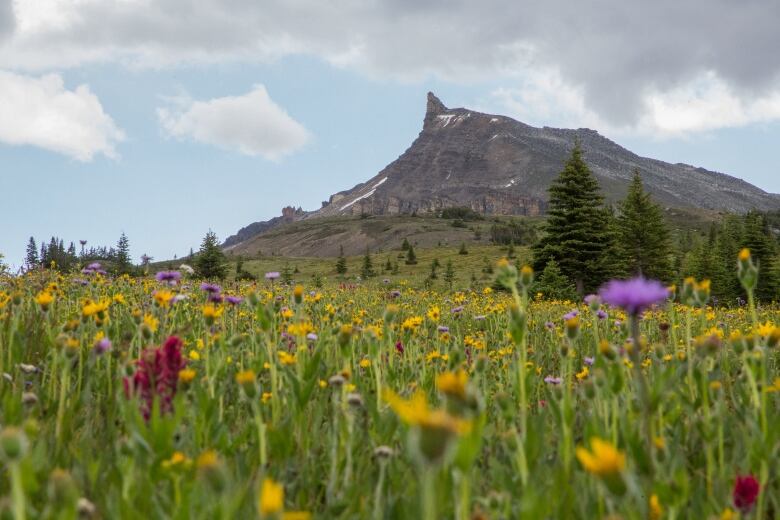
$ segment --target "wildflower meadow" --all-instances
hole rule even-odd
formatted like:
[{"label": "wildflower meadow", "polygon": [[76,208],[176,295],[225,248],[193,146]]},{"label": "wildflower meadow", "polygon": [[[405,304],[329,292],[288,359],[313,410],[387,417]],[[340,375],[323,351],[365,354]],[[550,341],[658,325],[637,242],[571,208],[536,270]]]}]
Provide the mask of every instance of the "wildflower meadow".
[{"label": "wildflower meadow", "polygon": [[425,289],[399,279],[390,283],[369,280],[351,285],[328,282],[319,287],[283,283],[273,271],[259,281],[211,283],[179,269],[142,277],[110,276],[97,263],[70,275],[42,269],[0,280],[0,518],[90,518],[433,519],[598,518],[651,519],[759,519],[779,517],[780,379],[778,372],[780,307],[756,304],[753,294],[760,272],[748,249],[733,258],[746,303],[729,307],[712,306],[710,281],[688,279],[674,288],[646,278],[609,282],[582,301],[549,300],[531,293],[534,270],[500,261],[494,270],[495,284],[469,290]]}]

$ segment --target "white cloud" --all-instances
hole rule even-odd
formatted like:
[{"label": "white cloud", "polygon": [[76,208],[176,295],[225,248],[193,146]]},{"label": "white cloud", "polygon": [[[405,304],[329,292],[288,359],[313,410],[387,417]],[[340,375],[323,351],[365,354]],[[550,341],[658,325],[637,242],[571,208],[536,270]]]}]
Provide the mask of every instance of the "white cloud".
[{"label": "white cloud", "polygon": [[264,86],[256,84],[251,91],[241,96],[215,98],[207,101],[197,101],[181,99],[173,103],[174,106],[157,110],[160,123],[167,134],[178,139],[189,138],[199,142],[214,145],[227,150],[234,150],[247,155],[254,156],[260,155],[270,160],[277,160],[303,146],[309,138],[307,130],[290,116],[270,98]]},{"label": "white cloud", "polygon": [[61,76],[52,74],[36,77],[22,75],[0,70],[0,142],[12,145],[31,145],[66,155],[81,161],[90,161],[95,155],[102,154],[111,158],[118,157],[114,146],[124,139],[124,133],[104,111],[99,99],[92,93],[87,85],[81,85],[72,90],[65,89]]},{"label": "white cloud", "polygon": [[[736,2],[732,0],[600,0],[593,2],[506,0],[279,0],[55,0],[14,0],[13,20],[0,11],[0,34],[7,33],[0,43],[0,69],[45,70],[94,63],[121,63],[135,67],[164,67],[182,64],[267,61],[294,54],[313,55],[334,65],[382,79],[420,81],[435,78],[464,83],[488,81],[502,85],[521,99],[533,95],[553,117],[559,108],[575,119],[597,120],[617,129],[654,128],[665,135],[704,131],[714,125],[747,124],[767,118],[759,111],[774,103],[780,88],[780,33],[776,27],[780,14],[780,2],[763,0]],[[727,107],[731,114],[715,114],[711,107],[718,98],[738,105]],[[523,85],[528,74],[537,85]]]}]

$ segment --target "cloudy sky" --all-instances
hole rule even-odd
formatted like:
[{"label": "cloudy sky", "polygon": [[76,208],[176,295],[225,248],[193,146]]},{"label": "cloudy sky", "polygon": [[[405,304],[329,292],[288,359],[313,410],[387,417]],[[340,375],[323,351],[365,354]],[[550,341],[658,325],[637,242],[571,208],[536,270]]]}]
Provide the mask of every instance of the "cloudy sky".
[{"label": "cloudy sky", "polygon": [[29,235],[109,245],[126,231],[136,258],[145,252],[160,260],[187,253],[211,227],[222,239],[252,221],[274,217],[288,203],[314,209],[331,194],[370,177],[405,150],[421,128],[426,92],[432,89],[446,104],[509,115],[534,125],[590,127],[638,153],[673,162],[684,162],[739,176],[768,191],[780,192],[780,156],[775,151],[780,138],[780,2],[773,0],[594,0],[590,2],[497,0],[0,0],[0,251],[18,265]]}]

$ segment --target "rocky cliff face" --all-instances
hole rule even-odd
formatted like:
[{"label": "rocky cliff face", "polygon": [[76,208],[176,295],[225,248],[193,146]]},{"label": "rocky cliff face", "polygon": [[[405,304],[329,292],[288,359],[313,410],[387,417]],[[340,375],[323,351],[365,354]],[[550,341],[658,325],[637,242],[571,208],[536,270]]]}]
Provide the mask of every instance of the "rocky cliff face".
[{"label": "rocky cliff face", "polygon": [[744,212],[752,208],[766,210],[780,208],[780,199],[736,178],[682,164],[671,164],[638,156],[589,129],[575,130],[533,127],[507,117],[480,113],[461,108],[449,109],[430,92],[422,131],[409,148],[397,159],[367,182],[331,196],[329,202],[317,211],[307,214],[306,218],[344,214],[401,214],[436,211],[447,206],[466,206],[486,214],[537,215],[545,212],[548,186],[560,172],[577,138],[581,142],[586,160],[599,180],[605,195],[610,200],[621,199],[635,169],[639,170],[647,188],[659,201],[668,206]]},{"label": "rocky cliff face", "polygon": [[771,194],[734,177],[683,164],[672,164],[638,156],[590,129],[563,129],[533,127],[504,116],[485,114],[461,108],[449,109],[433,93],[429,93],[422,131],[406,151],[371,179],[348,190],[334,194],[315,212],[286,209],[285,216],[248,226],[226,241],[225,246],[233,245],[285,222],[319,217],[345,215],[401,215],[435,212],[447,207],[465,206],[484,214],[536,216],[545,213],[548,187],[561,170],[577,139],[581,142],[585,159],[598,179],[608,201],[616,201],[622,198],[635,170],[640,172],[646,188],[665,206],[676,208],[692,208],[743,213],[751,209],[780,210],[780,196]]}]

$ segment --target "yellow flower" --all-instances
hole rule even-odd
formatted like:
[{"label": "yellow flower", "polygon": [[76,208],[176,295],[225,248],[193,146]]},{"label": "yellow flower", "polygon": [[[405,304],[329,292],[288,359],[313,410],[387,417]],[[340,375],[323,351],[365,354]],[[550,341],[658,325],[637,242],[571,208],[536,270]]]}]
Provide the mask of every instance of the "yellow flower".
[{"label": "yellow flower", "polygon": [[152,332],[156,332],[159,324],[159,320],[158,320],[152,315],[148,313],[144,315],[143,322]]},{"label": "yellow flower", "polygon": [[169,459],[163,461],[162,464],[163,469],[185,469],[190,466],[192,461],[182,452],[176,451],[172,455]]},{"label": "yellow flower", "polygon": [[245,370],[237,373],[235,377],[236,381],[239,385],[253,384],[255,382],[256,376],[255,372],[251,370]]},{"label": "yellow flower", "polygon": [[288,319],[294,316],[294,311],[288,308],[283,308],[281,311],[281,316],[286,319]]},{"label": "yellow flower", "polygon": [[620,451],[610,443],[597,437],[593,437],[590,442],[591,446],[591,451],[579,446],[576,450],[576,456],[586,471],[601,477],[609,476],[617,474],[623,471],[626,462],[625,453]]},{"label": "yellow flower", "polygon": [[280,351],[278,354],[280,362],[284,365],[294,365],[296,362],[296,356],[288,353],[284,351]]},{"label": "yellow flower", "polygon": [[83,306],[82,311],[82,317],[88,317],[95,316],[99,319],[102,319],[103,314],[108,308],[110,304],[110,301],[104,300],[100,302],[95,302],[89,301]]},{"label": "yellow flower", "polygon": [[362,358],[359,364],[361,368],[369,368],[371,364],[370,360],[366,358],[363,359]]},{"label": "yellow flower", "polygon": [[422,323],[423,319],[419,316],[413,316],[404,320],[401,326],[403,331],[416,331]]},{"label": "yellow flower", "polygon": [[660,501],[657,495],[653,494],[650,498],[649,503],[649,518],[652,520],[658,520],[662,517],[663,509],[661,506]]},{"label": "yellow flower", "polygon": [[780,392],[780,377],[774,379],[773,385],[769,386],[764,389],[764,392],[769,393]]},{"label": "yellow flower", "polygon": [[195,378],[196,374],[195,370],[191,369],[183,369],[179,371],[178,376],[179,381],[183,383],[189,383]]},{"label": "yellow flower", "polygon": [[429,408],[425,395],[420,391],[414,394],[410,400],[404,399],[396,394],[391,390],[387,389],[384,393],[384,399],[403,422],[412,426],[418,426],[424,429],[441,430],[456,434],[467,433],[471,428],[471,422],[451,415],[443,409],[433,410]]},{"label": "yellow flower", "polygon": [[309,332],[314,332],[314,327],[312,323],[307,321],[307,322],[292,323],[288,325],[287,329],[287,333],[293,336],[302,337],[306,336]]},{"label": "yellow flower", "polygon": [[320,388],[325,388],[328,386],[328,382],[324,380],[320,379],[322,380],[319,380],[319,384]]},{"label": "yellow flower", "polygon": [[455,372],[445,372],[437,375],[435,381],[437,389],[446,395],[456,397],[462,399],[466,398],[466,388],[468,381],[468,376],[465,371],[461,369]]},{"label": "yellow flower", "polygon": [[199,469],[210,469],[216,467],[219,463],[219,458],[217,452],[214,450],[206,450],[198,456],[196,464]]},{"label": "yellow flower", "polygon": [[724,509],[720,516],[720,520],[734,520],[738,517],[734,511],[727,507],[728,508]]},{"label": "yellow flower", "polygon": [[189,359],[193,360],[194,361],[199,361],[200,359],[200,355],[198,351],[194,350],[190,350],[189,355]]},{"label": "yellow flower", "polygon": [[738,257],[739,260],[744,262],[748,261],[751,257],[751,252],[749,248],[744,248],[740,250]]},{"label": "yellow flower", "polygon": [[37,294],[34,300],[43,310],[47,310],[50,304],[53,302],[54,298],[52,294],[49,291],[45,290]]},{"label": "yellow flower", "polygon": [[757,332],[760,336],[767,337],[774,332],[775,328],[774,324],[768,321],[758,327]]},{"label": "yellow flower", "polygon": [[581,371],[576,374],[576,378],[579,380],[583,380],[587,378],[589,374],[589,369],[587,366],[583,366],[582,371]]},{"label": "yellow flower", "polygon": [[441,316],[440,308],[437,306],[433,306],[427,311],[427,315],[430,320],[434,322],[438,322]]},{"label": "yellow flower", "polygon": [[216,306],[212,303],[208,303],[202,307],[202,313],[205,319],[212,322],[218,318],[222,315],[224,309],[220,306]]},{"label": "yellow flower", "polygon": [[260,513],[264,516],[269,515],[274,515],[282,511],[284,506],[284,489],[282,485],[275,482],[269,478],[265,478],[262,484],[260,493],[259,506]]},{"label": "yellow flower", "polygon": [[262,402],[265,403],[269,401],[272,397],[272,393],[270,392],[263,392],[261,398]]},{"label": "yellow flower", "polygon": [[174,296],[173,292],[169,290],[165,289],[161,289],[154,292],[153,296],[155,301],[159,306],[167,308]]},{"label": "yellow flower", "polygon": [[293,511],[289,512],[282,512],[282,520],[311,520],[311,513],[304,511]]}]

